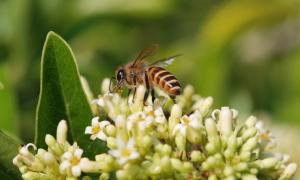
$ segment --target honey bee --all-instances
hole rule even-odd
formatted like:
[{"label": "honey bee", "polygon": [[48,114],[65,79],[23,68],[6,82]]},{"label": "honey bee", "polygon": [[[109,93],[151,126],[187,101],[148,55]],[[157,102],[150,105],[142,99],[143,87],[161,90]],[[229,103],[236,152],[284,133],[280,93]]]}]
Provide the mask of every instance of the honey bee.
[{"label": "honey bee", "polygon": [[116,85],[112,91],[122,90],[126,86],[129,90],[129,95],[133,90],[133,98],[135,95],[136,89],[139,85],[143,85],[147,88],[144,97],[144,103],[145,103],[151,91],[152,101],[154,101],[154,87],[157,87],[167,93],[172,100],[175,101],[176,96],[181,94],[181,86],[179,82],[175,76],[171,73],[164,69],[164,67],[171,64],[175,59],[178,55],[173,56],[155,61],[155,62],[149,65],[146,60],[149,57],[153,55],[158,48],[156,44],[142,50],[134,60],[130,62],[125,65],[120,67],[116,70],[115,77],[112,78],[117,80]]}]

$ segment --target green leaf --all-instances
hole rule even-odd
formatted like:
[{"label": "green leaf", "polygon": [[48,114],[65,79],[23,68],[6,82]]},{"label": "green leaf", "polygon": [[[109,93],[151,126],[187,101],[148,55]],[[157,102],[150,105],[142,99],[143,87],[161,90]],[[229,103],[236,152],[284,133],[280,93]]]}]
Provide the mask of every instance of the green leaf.
[{"label": "green leaf", "polygon": [[0,69],[0,129],[12,135],[16,136],[17,134],[17,115],[15,102],[15,98],[10,81],[8,79],[7,67],[1,64]]},{"label": "green leaf", "polygon": [[0,175],[2,179],[21,179],[21,176],[16,166],[13,165],[12,161],[14,157],[18,154],[18,149],[20,145],[19,143],[18,143],[13,139],[6,135],[0,130],[0,171]]},{"label": "green leaf", "polygon": [[67,120],[68,124],[68,131],[69,133],[68,138],[69,142],[76,141],[79,145],[79,146],[85,150],[85,156],[92,157],[96,152],[100,152],[104,150],[104,144],[99,142],[92,142],[87,135],[84,135],[85,127],[89,125],[92,117],[91,110],[80,81],[79,74],[73,53],[68,45],[63,39],[51,31],[47,36],[43,50],[41,66],[41,84],[39,101],[37,109],[36,126],[36,134],[35,141],[37,146],[43,148],[47,147],[44,140],[46,134],[50,134],[55,135],[58,122],[63,119]]}]

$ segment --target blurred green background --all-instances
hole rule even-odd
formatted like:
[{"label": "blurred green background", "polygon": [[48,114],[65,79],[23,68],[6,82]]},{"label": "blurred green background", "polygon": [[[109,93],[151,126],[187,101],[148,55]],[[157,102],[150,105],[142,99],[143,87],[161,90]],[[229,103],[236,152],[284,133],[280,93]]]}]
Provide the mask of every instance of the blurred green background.
[{"label": "blurred green background", "polygon": [[300,0],[231,0],[227,1],[205,0],[172,0],[64,0],[0,0],[0,128],[25,142],[32,142],[34,134],[35,108],[37,104],[39,89],[40,59],[43,45],[47,32],[54,31],[67,40],[75,53],[81,74],[87,78],[94,94],[99,93],[101,80],[105,77],[111,77],[118,66],[131,60],[141,49],[154,43],[160,44],[160,49],[155,58],[178,54],[184,54],[168,69],[176,75],[183,85],[193,84],[197,92],[204,96],[214,96],[216,107],[228,105],[239,110],[243,119],[246,115],[253,114],[264,119],[272,119],[272,124],[280,131],[289,131],[292,125],[295,132],[287,141],[298,143],[300,124]]}]

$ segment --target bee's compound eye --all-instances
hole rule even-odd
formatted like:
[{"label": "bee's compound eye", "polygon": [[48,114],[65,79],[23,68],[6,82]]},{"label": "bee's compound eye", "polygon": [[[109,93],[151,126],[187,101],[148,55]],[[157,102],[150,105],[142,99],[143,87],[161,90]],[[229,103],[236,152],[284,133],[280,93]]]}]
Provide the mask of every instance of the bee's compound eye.
[{"label": "bee's compound eye", "polygon": [[117,76],[117,80],[119,81],[123,79],[124,79],[124,71],[122,69],[118,71]]}]

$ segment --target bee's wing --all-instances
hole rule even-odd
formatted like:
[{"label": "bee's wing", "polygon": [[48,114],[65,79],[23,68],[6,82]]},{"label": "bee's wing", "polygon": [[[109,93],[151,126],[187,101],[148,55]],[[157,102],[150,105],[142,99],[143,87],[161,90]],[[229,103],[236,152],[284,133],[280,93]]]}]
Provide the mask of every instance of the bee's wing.
[{"label": "bee's wing", "polygon": [[165,58],[158,60],[150,64],[150,66],[154,66],[165,67],[171,64],[175,61],[176,57],[181,56],[181,54],[177,54],[179,55],[176,55]]},{"label": "bee's wing", "polygon": [[159,45],[158,44],[154,44],[142,50],[138,55],[133,64],[134,66],[136,62],[139,61],[143,60],[148,57],[153,55],[159,47]]}]

